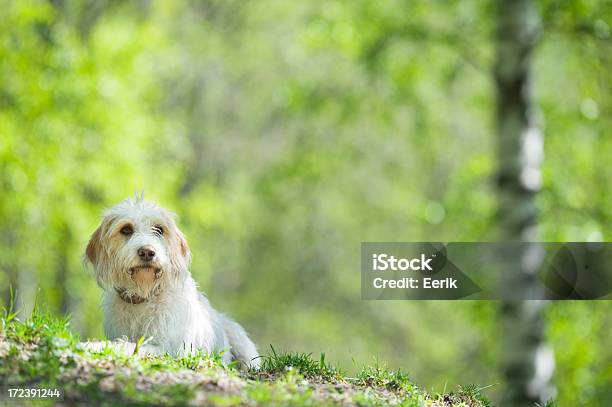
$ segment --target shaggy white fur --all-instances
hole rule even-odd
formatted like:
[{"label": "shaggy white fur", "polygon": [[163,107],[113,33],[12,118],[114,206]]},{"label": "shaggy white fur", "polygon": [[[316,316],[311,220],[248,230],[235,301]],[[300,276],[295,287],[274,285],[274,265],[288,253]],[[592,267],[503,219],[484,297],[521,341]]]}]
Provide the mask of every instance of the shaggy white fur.
[{"label": "shaggy white fur", "polygon": [[153,338],[151,343],[159,352],[180,355],[199,349],[209,352],[224,351],[223,359],[226,363],[236,359],[242,367],[259,367],[259,356],[255,346],[241,326],[211,307],[208,300],[199,290],[189,271],[191,254],[183,233],[179,230],[171,213],[139,197],[133,200],[127,200],[107,210],[101,224],[93,234],[86,250],[86,256],[93,265],[98,284],[104,290],[102,304],[104,315],[104,330],[109,339],[126,339],[131,342],[137,342],[141,336]]}]

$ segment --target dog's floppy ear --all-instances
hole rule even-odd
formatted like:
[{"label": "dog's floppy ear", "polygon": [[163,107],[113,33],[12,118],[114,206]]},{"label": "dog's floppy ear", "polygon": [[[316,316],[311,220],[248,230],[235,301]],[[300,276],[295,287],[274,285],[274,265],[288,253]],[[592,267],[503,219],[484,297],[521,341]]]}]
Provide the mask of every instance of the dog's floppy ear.
[{"label": "dog's floppy ear", "polygon": [[179,241],[179,244],[182,255],[187,259],[190,260],[191,255],[189,247],[184,234],[176,227],[176,234]]},{"label": "dog's floppy ear", "polygon": [[[174,237],[171,242],[173,249],[170,254],[170,258],[173,268],[177,271],[188,271],[191,261],[191,253],[185,237],[184,235],[176,225],[173,221],[170,226],[173,232]],[[178,277],[179,273],[176,274]]]},{"label": "dog's floppy ear", "polygon": [[173,213],[163,209],[161,209],[163,215],[166,219],[168,223],[168,227],[172,230],[172,234],[176,237],[176,241],[173,241],[172,244],[177,244],[175,252],[181,254],[183,259],[173,258],[172,261],[173,264],[177,265],[178,269],[182,267],[182,263],[188,267],[191,261],[191,252],[184,234],[179,228],[176,222],[176,217]]},{"label": "dog's floppy ear", "polygon": [[86,249],[86,255],[89,260],[92,264],[95,264],[98,257],[98,254],[101,246],[102,230],[102,225],[100,225],[94,232],[91,237]]}]

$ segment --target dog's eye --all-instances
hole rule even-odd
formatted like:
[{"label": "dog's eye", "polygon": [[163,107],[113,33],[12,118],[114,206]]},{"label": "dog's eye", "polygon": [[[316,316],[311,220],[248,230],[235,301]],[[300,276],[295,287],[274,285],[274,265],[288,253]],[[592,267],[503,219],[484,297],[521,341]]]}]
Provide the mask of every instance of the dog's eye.
[{"label": "dog's eye", "polygon": [[155,234],[162,236],[164,234],[164,230],[162,226],[158,225],[155,225],[152,229]]},{"label": "dog's eye", "polygon": [[133,228],[131,225],[127,225],[123,227],[122,227],[120,231],[121,234],[127,236],[129,236],[133,234]]}]

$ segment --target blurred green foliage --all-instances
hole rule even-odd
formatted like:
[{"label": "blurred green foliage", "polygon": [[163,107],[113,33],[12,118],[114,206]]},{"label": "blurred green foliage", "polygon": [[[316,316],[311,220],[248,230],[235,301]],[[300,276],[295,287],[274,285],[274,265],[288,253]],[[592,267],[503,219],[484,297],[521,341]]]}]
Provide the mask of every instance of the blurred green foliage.
[{"label": "blurred green foliage", "polygon": [[[277,0],[165,2],[71,1],[0,1],[0,288],[5,302],[11,282],[19,292],[18,303],[27,313],[35,299],[57,313],[71,313],[74,326],[86,336],[101,337],[99,290],[82,263],[82,252],[103,208],[144,189],[146,197],[177,212],[194,254],[193,275],[215,304],[243,321],[263,349],[271,342],[276,348],[325,354],[348,371],[377,358],[412,374],[415,382],[438,389],[460,383],[501,384],[490,389],[493,395],[504,387],[496,369],[501,349],[495,302],[364,302],[359,297],[359,245],[361,241],[483,241],[496,239],[494,171],[496,146],[493,64],[494,3],[474,1],[313,1],[296,3]],[[610,240],[612,124],[611,5],[610,1],[546,1],[539,2],[544,26],[534,65],[536,97],[545,134],[544,186],[539,199],[541,241]],[[548,336],[556,352],[559,405],[600,406],[612,401],[611,304],[603,302],[553,304],[548,308]]]}]

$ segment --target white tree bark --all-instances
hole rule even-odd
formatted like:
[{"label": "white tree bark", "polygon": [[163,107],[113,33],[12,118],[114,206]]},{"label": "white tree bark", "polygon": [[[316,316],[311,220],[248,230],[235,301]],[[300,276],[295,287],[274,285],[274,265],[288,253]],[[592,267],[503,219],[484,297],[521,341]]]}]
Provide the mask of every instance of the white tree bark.
[{"label": "white tree bark", "polygon": [[[497,63],[495,67],[495,74],[497,89],[497,119],[499,139],[498,159],[500,164],[498,177],[499,207],[499,217],[502,239],[508,241],[535,241],[537,218],[535,198],[541,186],[541,162],[543,158],[543,136],[535,120],[530,83],[530,69],[532,52],[536,44],[539,30],[539,16],[534,0],[499,0],[497,12]],[[501,307],[503,341],[501,363],[507,386],[502,404],[513,407],[528,406],[533,407],[535,402],[543,402],[553,395],[551,380],[554,369],[553,353],[545,344],[543,334],[542,301],[505,301]],[[542,254],[532,247],[525,245],[508,252],[505,257],[504,288],[512,292],[534,292],[537,288],[536,273],[542,264]]]}]

